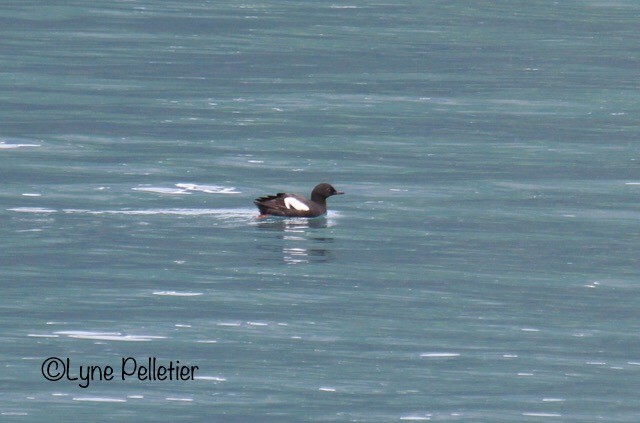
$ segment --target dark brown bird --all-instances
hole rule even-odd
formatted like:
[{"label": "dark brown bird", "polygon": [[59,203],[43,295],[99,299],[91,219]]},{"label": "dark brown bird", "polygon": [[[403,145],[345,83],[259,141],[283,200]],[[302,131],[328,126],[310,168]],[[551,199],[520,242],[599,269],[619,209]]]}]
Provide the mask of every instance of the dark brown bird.
[{"label": "dark brown bird", "polygon": [[327,210],[326,199],[331,196],[335,195],[344,194],[344,192],[338,191],[328,183],[320,183],[313,189],[310,200],[296,194],[280,193],[273,195],[258,198],[253,202],[258,208],[260,212],[260,217],[272,216],[291,217],[317,217],[326,214]]}]

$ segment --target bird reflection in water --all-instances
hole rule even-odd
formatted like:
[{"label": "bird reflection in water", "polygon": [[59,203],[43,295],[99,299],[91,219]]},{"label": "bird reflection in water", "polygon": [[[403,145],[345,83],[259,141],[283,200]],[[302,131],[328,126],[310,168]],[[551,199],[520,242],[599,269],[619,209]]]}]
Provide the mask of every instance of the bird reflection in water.
[{"label": "bird reflection in water", "polygon": [[331,262],[333,258],[331,250],[326,247],[335,240],[315,230],[320,229],[325,229],[329,226],[326,216],[317,218],[276,218],[259,221],[257,225],[260,230],[273,231],[276,235],[276,239],[282,240],[282,244],[273,242],[262,244],[261,248],[273,253],[275,257],[265,257],[269,261],[276,260],[292,265],[297,264]]}]

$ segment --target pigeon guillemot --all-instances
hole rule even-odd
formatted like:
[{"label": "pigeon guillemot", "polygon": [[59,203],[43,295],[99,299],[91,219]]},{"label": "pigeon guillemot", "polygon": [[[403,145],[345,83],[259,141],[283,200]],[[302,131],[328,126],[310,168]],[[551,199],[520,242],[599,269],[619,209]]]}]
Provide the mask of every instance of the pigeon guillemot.
[{"label": "pigeon guillemot", "polygon": [[258,208],[260,212],[260,217],[265,217],[269,215],[285,217],[316,217],[326,214],[327,210],[326,199],[333,195],[344,194],[344,192],[338,191],[328,183],[321,183],[314,188],[311,194],[311,200],[295,194],[280,193],[273,195],[258,198],[253,202]]}]

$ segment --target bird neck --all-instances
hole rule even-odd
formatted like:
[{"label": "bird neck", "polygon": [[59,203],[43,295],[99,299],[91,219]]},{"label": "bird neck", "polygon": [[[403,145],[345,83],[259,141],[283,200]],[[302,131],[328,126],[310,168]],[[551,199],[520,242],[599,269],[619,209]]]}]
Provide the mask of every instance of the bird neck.
[{"label": "bird neck", "polygon": [[311,200],[316,203],[323,206],[326,206],[326,197],[322,195],[315,192],[312,192],[311,196]]}]

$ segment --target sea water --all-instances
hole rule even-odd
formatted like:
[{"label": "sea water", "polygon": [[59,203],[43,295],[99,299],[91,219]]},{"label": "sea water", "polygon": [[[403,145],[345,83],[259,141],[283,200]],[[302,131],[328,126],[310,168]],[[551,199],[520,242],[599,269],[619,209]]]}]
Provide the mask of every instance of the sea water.
[{"label": "sea water", "polygon": [[[505,1],[152,1],[75,2],[4,1],[0,21],[0,286],[1,290],[0,413],[3,421],[391,422],[396,421],[519,422],[636,422],[640,420],[640,237],[639,4],[633,0]],[[315,184],[327,181],[347,195],[329,198],[329,215],[315,219],[256,219],[255,197],[284,191],[308,195]]]}]

